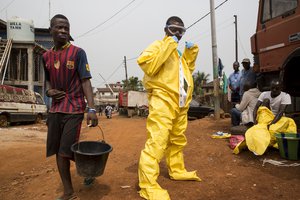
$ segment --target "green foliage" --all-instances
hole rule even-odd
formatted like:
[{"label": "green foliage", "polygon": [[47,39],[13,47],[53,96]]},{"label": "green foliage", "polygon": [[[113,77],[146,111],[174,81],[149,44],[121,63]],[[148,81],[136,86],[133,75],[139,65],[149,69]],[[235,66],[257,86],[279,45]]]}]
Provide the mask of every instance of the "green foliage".
[{"label": "green foliage", "polygon": [[204,92],[202,88],[203,85],[206,84],[210,75],[211,74],[205,74],[205,72],[203,72],[197,71],[197,72],[193,74],[194,88],[193,94],[196,95],[200,95],[200,96],[204,94]]},{"label": "green foliage", "polygon": [[128,90],[139,91],[143,90],[143,88],[142,81],[137,78],[139,77],[135,77],[133,76],[129,78],[127,82],[127,80],[122,80],[122,82],[124,90]]}]

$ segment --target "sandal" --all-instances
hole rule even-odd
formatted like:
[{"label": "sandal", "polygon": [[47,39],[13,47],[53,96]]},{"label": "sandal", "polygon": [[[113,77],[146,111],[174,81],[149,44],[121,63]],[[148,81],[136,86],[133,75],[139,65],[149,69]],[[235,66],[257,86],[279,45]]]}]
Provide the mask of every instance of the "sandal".
[{"label": "sandal", "polygon": [[65,194],[55,200],[80,200],[80,198],[73,193],[74,194],[69,195],[65,195]]}]

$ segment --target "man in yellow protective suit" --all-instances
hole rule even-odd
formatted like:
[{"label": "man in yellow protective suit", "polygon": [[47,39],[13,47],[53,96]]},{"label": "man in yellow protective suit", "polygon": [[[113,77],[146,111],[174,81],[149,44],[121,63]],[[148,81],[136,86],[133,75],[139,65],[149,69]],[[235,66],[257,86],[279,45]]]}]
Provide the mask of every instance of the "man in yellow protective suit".
[{"label": "man in yellow protective suit", "polygon": [[145,147],[141,152],[138,171],[139,179],[139,185],[141,189],[139,193],[141,197],[151,200],[170,200],[168,192],[160,187],[157,181],[159,174],[159,163],[165,154],[170,178],[176,180],[191,180],[200,181],[200,178],[196,175],[196,171],[187,172],[184,165],[183,154],[183,149],[187,142],[186,138],[184,133],[187,127],[187,113],[193,90],[193,84],[192,73],[195,68],[195,63],[197,56],[199,50],[197,46],[187,41],[186,46],[183,54],[177,50],[178,43],[186,30],[182,21],[179,17],[173,17],[169,18],[164,29],[166,34],[162,41],[156,41],[143,51],[137,61],[141,68],[145,73],[143,81],[145,87],[148,93],[149,109],[149,115],[147,119],[147,126],[148,138],[146,142]]}]

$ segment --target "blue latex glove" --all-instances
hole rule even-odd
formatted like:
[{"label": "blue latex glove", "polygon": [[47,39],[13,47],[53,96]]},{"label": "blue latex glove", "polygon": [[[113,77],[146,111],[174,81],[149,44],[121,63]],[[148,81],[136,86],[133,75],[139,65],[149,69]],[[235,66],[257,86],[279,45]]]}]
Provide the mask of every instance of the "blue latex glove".
[{"label": "blue latex glove", "polygon": [[186,48],[190,49],[190,48],[194,46],[195,45],[191,42],[185,42]]},{"label": "blue latex glove", "polygon": [[175,35],[171,37],[178,43],[179,40],[178,39]]}]

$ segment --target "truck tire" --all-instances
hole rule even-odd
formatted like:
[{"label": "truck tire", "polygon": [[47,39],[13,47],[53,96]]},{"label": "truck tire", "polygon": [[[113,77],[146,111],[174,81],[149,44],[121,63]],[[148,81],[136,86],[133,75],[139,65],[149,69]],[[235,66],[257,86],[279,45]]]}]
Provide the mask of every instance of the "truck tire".
[{"label": "truck tire", "polygon": [[129,118],[133,117],[134,110],[132,109],[127,109],[128,115]]},{"label": "truck tire", "polygon": [[8,119],[6,115],[0,115],[0,127],[7,127],[8,125]]}]

